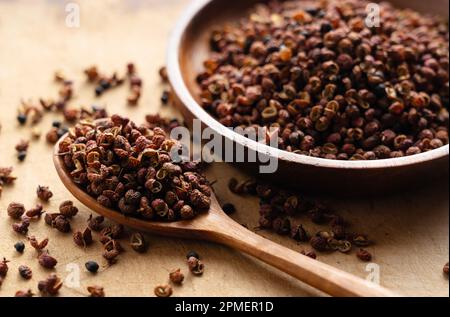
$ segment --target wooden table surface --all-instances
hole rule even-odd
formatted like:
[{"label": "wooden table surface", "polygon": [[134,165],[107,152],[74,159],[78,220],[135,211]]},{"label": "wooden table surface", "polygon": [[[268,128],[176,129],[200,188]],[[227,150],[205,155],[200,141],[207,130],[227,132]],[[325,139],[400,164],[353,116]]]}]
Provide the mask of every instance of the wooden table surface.
[{"label": "wooden table surface", "polygon": [[[111,91],[94,102],[106,106],[110,113],[124,114],[137,121],[143,121],[143,114],[159,112],[171,116],[175,115],[172,108],[160,106],[159,98],[163,89],[157,73],[160,66],[164,64],[166,44],[172,26],[188,2],[180,0],[80,1],[81,17],[79,29],[66,27],[65,1],[52,0],[20,1],[0,1],[0,120],[3,127],[0,133],[0,166],[14,166],[18,179],[14,186],[6,187],[0,200],[0,256],[11,260],[9,273],[0,289],[0,296],[12,296],[17,290],[30,288],[36,292],[37,282],[49,274],[37,265],[35,252],[28,245],[24,255],[17,254],[13,247],[14,243],[24,238],[11,231],[11,222],[6,213],[7,205],[12,201],[23,202],[29,209],[37,203],[35,190],[38,185],[49,185],[55,194],[44,210],[56,212],[60,202],[72,198],[58,179],[51,160],[51,147],[42,139],[31,143],[28,157],[24,163],[17,163],[14,147],[19,140],[30,138],[31,128],[18,126],[15,118],[20,99],[56,96],[57,87],[52,80],[53,71],[60,69],[75,81],[75,97],[72,106],[94,104],[93,90],[84,84],[83,68],[96,63],[105,72],[122,71],[128,61],[135,61],[145,82],[143,97],[139,106],[134,108],[126,106],[126,87]],[[71,235],[60,234],[40,221],[31,223],[30,233],[41,239],[50,237],[49,250],[59,261],[56,272],[66,281],[60,295],[69,296],[85,295],[87,286],[95,284],[103,286],[108,296],[153,296],[153,289],[157,284],[166,283],[170,269],[182,268],[186,273],[185,254],[191,249],[200,253],[206,265],[205,275],[199,278],[187,274],[184,286],[175,288],[174,296],[313,296],[319,293],[286,275],[238,252],[216,244],[148,236],[151,250],[143,255],[138,255],[128,248],[115,266],[102,269],[95,277],[85,272],[84,263],[91,259],[103,264],[100,242],[85,250],[74,246]],[[435,186],[412,193],[405,190],[389,197],[365,199],[328,199],[326,193],[322,195],[361,232],[367,232],[377,244],[369,248],[374,255],[373,265],[369,267],[357,259],[354,254],[320,254],[317,259],[364,278],[368,276],[372,267],[379,268],[381,285],[408,296],[449,296],[448,278],[443,275],[442,267],[448,261],[449,231],[448,178],[436,179]],[[238,211],[233,218],[251,228],[257,227],[258,211],[258,200],[238,197],[228,192],[227,183],[230,177],[246,178],[243,172],[224,164],[214,164],[208,172],[210,178],[217,181],[215,188],[221,202],[234,202]],[[259,231],[259,233],[295,250],[309,249],[308,245],[297,244],[286,238]],[[74,228],[81,229],[91,212],[77,202],[81,211],[72,224]],[[17,272],[17,266],[27,264],[34,269],[32,281],[22,281]],[[46,132],[57,116],[48,114],[39,126]],[[79,286],[76,277],[79,270]]]}]

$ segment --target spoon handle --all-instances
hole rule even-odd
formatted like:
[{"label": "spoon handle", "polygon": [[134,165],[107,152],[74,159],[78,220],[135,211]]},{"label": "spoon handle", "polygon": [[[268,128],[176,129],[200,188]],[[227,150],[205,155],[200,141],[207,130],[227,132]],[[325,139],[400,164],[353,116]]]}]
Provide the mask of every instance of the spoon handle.
[{"label": "spoon handle", "polygon": [[218,242],[239,250],[252,256],[290,275],[307,284],[332,296],[344,297],[393,297],[398,295],[374,283],[367,281],[326,264],[310,258],[262,237],[246,229],[242,226],[224,215],[221,220],[220,226],[216,226],[215,230],[211,234],[210,238]]}]

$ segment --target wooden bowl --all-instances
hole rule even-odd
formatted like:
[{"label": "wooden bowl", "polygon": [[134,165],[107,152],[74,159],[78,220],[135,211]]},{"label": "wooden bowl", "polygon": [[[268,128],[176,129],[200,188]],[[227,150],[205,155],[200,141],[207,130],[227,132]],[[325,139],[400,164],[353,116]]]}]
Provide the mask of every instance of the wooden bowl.
[{"label": "wooden bowl", "polygon": [[[260,174],[271,181],[280,183],[308,191],[356,195],[392,192],[398,189],[410,189],[425,184],[429,181],[448,181],[449,145],[441,148],[414,156],[383,160],[369,161],[336,161],[310,157],[296,154],[259,144],[232,131],[221,124],[200,106],[198,97],[200,90],[196,82],[196,76],[203,71],[203,62],[210,53],[209,37],[213,28],[225,23],[236,20],[248,14],[249,10],[258,0],[229,1],[225,0],[197,0],[191,5],[180,19],[172,34],[168,50],[168,74],[175,96],[175,103],[183,115],[187,125],[191,127],[194,118],[200,119],[203,127],[209,127],[216,134],[237,144],[245,146],[247,151],[268,154],[279,159],[277,172],[270,174]],[[448,19],[449,2],[445,0],[424,1],[416,0],[399,0],[391,2],[400,7],[408,7],[424,12],[444,15]],[[258,173],[260,163],[236,163],[252,173]]]}]

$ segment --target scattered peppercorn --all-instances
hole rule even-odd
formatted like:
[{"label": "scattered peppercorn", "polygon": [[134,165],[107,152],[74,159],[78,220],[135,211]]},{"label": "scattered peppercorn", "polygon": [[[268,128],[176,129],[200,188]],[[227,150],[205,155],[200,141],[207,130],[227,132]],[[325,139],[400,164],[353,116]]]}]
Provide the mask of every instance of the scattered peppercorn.
[{"label": "scattered peppercorn", "polygon": [[5,259],[7,258],[3,258],[2,262],[1,260],[0,263],[0,277],[4,277],[6,276],[9,269],[8,265],[7,263],[11,262]]},{"label": "scattered peppercorn", "polygon": [[19,153],[18,151],[17,157],[19,161],[23,162],[25,159],[27,155],[27,152],[25,151],[20,151]]},{"label": "scattered peppercorn", "polygon": [[236,211],[236,209],[234,205],[230,203],[226,203],[222,205],[222,209],[225,213],[229,215],[235,213]]},{"label": "scattered peppercorn", "polygon": [[372,255],[368,251],[364,249],[360,249],[357,253],[357,257],[361,260],[365,262],[370,262],[372,259]]},{"label": "scattered peppercorn", "polygon": [[165,66],[160,68],[159,73],[161,80],[165,83],[169,82],[168,81],[168,76],[167,69]]},{"label": "scattered peppercorn", "polygon": [[101,231],[103,227],[104,218],[103,216],[99,216],[93,217],[91,214],[88,220],[88,226],[92,231],[97,232]]},{"label": "scattered peppercorn", "polygon": [[133,250],[134,250],[139,253],[142,253],[146,251],[148,247],[148,245],[143,234],[139,233],[133,233],[130,239],[130,244]]},{"label": "scattered peppercorn", "polygon": [[48,202],[53,195],[53,194],[47,186],[43,186],[39,185],[36,191],[37,196],[41,201]]},{"label": "scattered peppercorn", "polygon": [[11,167],[6,168],[4,167],[0,167],[0,197],[1,197],[4,185],[9,185],[13,183],[16,179],[16,177],[12,176],[13,168]]},{"label": "scattered peppercorn", "polygon": [[31,236],[27,238],[30,244],[35,250],[40,251],[44,249],[45,249],[48,244],[49,240],[48,238],[45,239],[40,242],[39,243],[35,236]]},{"label": "scattered peppercorn", "polygon": [[29,218],[23,218],[21,222],[16,223],[12,224],[12,229],[17,233],[22,234],[24,235],[28,233],[28,229],[30,224],[30,222]]},{"label": "scattered peppercorn", "polygon": [[23,253],[25,249],[25,245],[22,241],[18,241],[20,242],[15,243],[14,247],[17,252],[19,253]]},{"label": "scattered peppercorn", "polygon": [[90,229],[88,228],[87,228],[82,232],[78,231],[73,234],[73,239],[75,244],[81,247],[86,247],[92,244],[93,242],[92,234]]},{"label": "scattered peppercorn", "polygon": [[20,125],[25,125],[27,120],[27,118],[26,114],[21,113],[21,115],[20,113],[17,117],[17,119]]},{"label": "scattered peppercorn", "polygon": [[160,285],[154,288],[154,294],[158,297],[169,297],[172,295],[173,291],[171,286],[169,285]]},{"label": "scattered peppercorn", "polygon": [[167,105],[169,103],[170,97],[170,93],[166,90],[164,91],[163,92],[161,97],[161,101],[163,105]]},{"label": "scattered peppercorn", "polygon": [[204,265],[198,258],[194,257],[190,257],[187,262],[188,264],[189,270],[195,275],[202,275],[204,272]]},{"label": "scattered peppercorn", "polygon": [[43,208],[43,207],[40,203],[33,208],[29,210],[25,213],[27,217],[31,218],[38,217],[36,218],[42,217],[40,216],[44,213]]},{"label": "scattered peppercorn", "polygon": [[87,286],[87,290],[90,294],[90,297],[105,297],[105,295],[104,288],[99,286],[89,286],[88,288]]},{"label": "scattered peppercorn", "polygon": [[29,141],[23,140],[22,140],[17,144],[16,144],[15,148],[17,152],[27,152],[27,151],[29,147]]},{"label": "scattered peppercorn", "polygon": [[20,219],[25,212],[25,208],[23,204],[15,202],[13,202],[9,204],[7,208],[7,212],[9,216],[10,217],[17,220]]},{"label": "scattered peppercorn", "polygon": [[299,242],[305,242],[309,241],[309,237],[305,229],[304,229],[303,225],[299,225],[291,229],[291,238]]},{"label": "scattered peppercorn", "polygon": [[188,259],[192,257],[197,258],[195,259],[200,259],[200,257],[198,253],[194,251],[189,251],[186,256],[186,259]]},{"label": "scattered peppercorn", "polygon": [[184,276],[182,272],[181,274],[181,269],[178,269],[171,272],[170,271],[169,277],[171,282],[175,284],[182,284],[184,280]]},{"label": "scattered peppercorn", "polygon": [[78,208],[74,206],[73,202],[71,201],[65,201],[61,203],[59,207],[60,214],[67,218],[71,218],[75,216],[78,212]]},{"label": "scattered peppercorn", "polygon": [[55,258],[51,257],[48,253],[44,252],[43,253],[39,255],[38,260],[39,264],[43,267],[47,269],[52,269],[56,266],[58,262]]},{"label": "scattered peppercorn", "polygon": [[68,219],[64,216],[60,214],[53,214],[55,215],[50,215],[51,218],[56,217],[52,220],[51,225],[52,227],[56,229],[62,233],[67,233],[71,231],[71,227],[69,219]]},{"label": "scattered peppercorn", "polygon": [[443,269],[444,274],[448,275],[449,273],[449,263],[446,263]]},{"label": "scattered peppercorn", "polygon": [[95,262],[93,261],[89,261],[85,263],[85,266],[88,271],[92,273],[97,273],[99,269],[99,265]]},{"label": "scattered peppercorn", "polygon": [[30,290],[26,290],[28,291],[18,291],[15,293],[15,297],[23,297],[21,298],[33,297],[35,294]]},{"label": "scattered peppercorn", "polygon": [[314,251],[310,251],[306,252],[307,251],[301,251],[301,254],[311,258],[313,259],[317,259],[317,256],[315,252]]},{"label": "scattered peppercorn", "polygon": [[32,278],[32,271],[29,267],[24,265],[20,265],[18,269],[20,276],[25,279],[28,280]]},{"label": "scattered peppercorn", "polygon": [[328,244],[327,239],[321,236],[314,236],[316,237],[312,237],[310,241],[311,246],[316,250],[320,252],[323,252],[328,250]]},{"label": "scattered peppercorn", "polygon": [[59,291],[63,284],[61,280],[56,274],[52,273],[47,279],[39,282],[38,285],[38,290],[44,295],[48,295],[53,296],[57,295]]}]

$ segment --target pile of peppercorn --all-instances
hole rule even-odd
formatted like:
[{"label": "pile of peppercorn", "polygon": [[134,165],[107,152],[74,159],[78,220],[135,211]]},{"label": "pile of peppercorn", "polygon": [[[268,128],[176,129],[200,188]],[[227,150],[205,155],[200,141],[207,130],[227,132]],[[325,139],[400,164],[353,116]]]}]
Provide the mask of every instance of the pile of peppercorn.
[{"label": "pile of peppercorn", "polygon": [[279,148],[290,152],[328,159],[351,160],[366,160],[394,158],[422,153],[448,144],[449,64],[448,25],[435,18],[409,10],[396,9],[386,2],[380,3],[381,17],[380,27],[369,27],[365,24],[367,0],[331,0],[327,1],[272,1],[265,5],[257,5],[250,16],[236,25],[229,25],[213,32],[210,39],[212,54],[204,63],[205,71],[196,78],[201,88],[202,106],[227,127],[271,127],[278,130]]},{"label": "pile of peppercorn", "polygon": [[158,116],[146,116],[147,123],[139,126],[128,119],[114,114],[110,119],[101,121],[87,122],[79,122],[59,144],[59,153],[63,158],[65,165],[74,181],[101,204],[106,207],[118,210],[125,215],[139,217],[144,219],[173,221],[181,219],[191,219],[198,213],[209,209],[211,201],[211,189],[207,180],[199,172],[198,165],[192,162],[180,163],[174,163],[170,155],[172,147],[179,146],[178,142],[168,138],[163,128],[171,129],[179,124],[175,121],[169,122],[162,119]]}]

